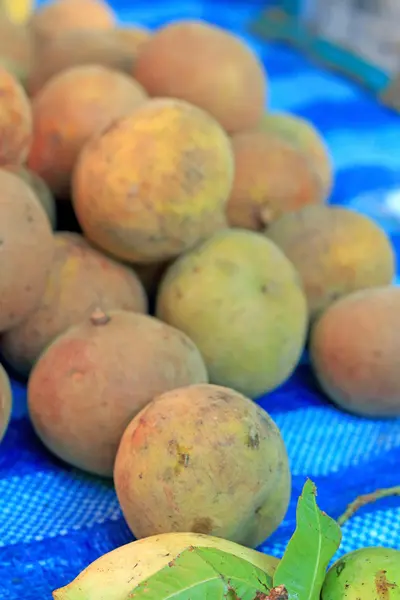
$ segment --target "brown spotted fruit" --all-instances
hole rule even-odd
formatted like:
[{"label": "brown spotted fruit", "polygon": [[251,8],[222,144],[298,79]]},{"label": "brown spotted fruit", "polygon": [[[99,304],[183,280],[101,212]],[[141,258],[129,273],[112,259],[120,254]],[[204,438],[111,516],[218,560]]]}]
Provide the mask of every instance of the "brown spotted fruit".
[{"label": "brown spotted fruit", "polygon": [[115,121],[110,128],[100,135],[92,137],[81,152],[73,175],[73,203],[78,220],[86,236],[97,246],[119,258],[134,263],[164,262],[180,254],[225,225],[225,207],[233,179],[233,157],[229,138],[216,121],[204,111],[184,101],[172,99],[152,99],[135,110],[130,116]]},{"label": "brown spotted fruit", "polygon": [[312,165],[321,181],[324,194],[327,196],[331,190],[333,181],[333,168],[332,159],[327,145],[320,131],[316,128],[314,124],[303,118],[296,115],[284,112],[266,112],[258,126],[258,129],[270,134],[275,134],[288,142],[304,154]]},{"label": "brown spotted fruit", "polygon": [[167,392],[157,397],[134,418],[124,432],[115,461],[114,482],[123,513],[135,537],[140,538],[167,532],[187,532],[202,533],[224,538],[253,548],[265,540],[278,527],[285,515],[290,497],[291,479],[286,450],[279,430],[268,414],[249,399],[229,388],[207,384],[197,384]]},{"label": "brown spotted fruit", "polygon": [[193,339],[204,356],[212,383],[231,387],[253,398],[274,389],[286,380],[296,367],[303,350],[308,325],[306,300],[295,269],[278,247],[262,235],[254,232],[236,229],[227,229],[213,235],[207,240],[179,258],[168,268],[159,288],[157,302],[157,316],[166,322],[182,330]]},{"label": "brown spotted fruit", "polygon": [[27,184],[14,174],[0,169],[0,292],[0,333],[16,326],[33,311],[37,308],[40,303],[51,267],[54,251],[54,240],[49,221],[39,201]]},{"label": "brown spotted fruit", "polygon": [[120,439],[131,419],[155,396],[166,391],[195,383],[207,382],[207,374],[202,357],[194,344],[186,335],[154,318],[126,311],[112,311],[106,314],[99,309],[88,319],[66,331],[51,344],[36,364],[29,380],[28,389],[29,410],[35,430],[46,446],[63,460],[82,469],[104,476],[112,476],[114,461]]},{"label": "brown spotted fruit", "polygon": [[397,369],[400,350],[400,286],[387,286],[353,293],[332,304],[315,323],[311,331],[310,352],[313,368],[322,387],[330,399],[345,410],[361,415],[373,417],[389,417],[400,416],[400,382]]},{"label": "brown spotted fruit", "polygon": [[87,140],[111,124],[114,120],[132,113],[135,109],[146,101],[147,96],[143,88],[127,75],[115,70],[96,65],[84,65],[65,70],[51,79],[35,97],[32,105],[33,115],[33,140],[28,159],[28,167],[42,177],[58,198],[68,198],[70,193],[70,185],[73,170],[80,152]]},{"label": "brown spotted fruit", "polygon": [[147,299],[142,285],[133,270],[120,264],[91,247],[79,234],[58,232],[54,235],[55,245],[55,254],[43,294],[36,308],[21,322],[15,327],[9,330],[0,340],[0,347],[6,359],[18,373],[26,375],[42,352],[54,338],[71,326],[90,316],[93,310],[99,305],[103,310],[120,309],[142,313],[147,312]]},{"label": "brown spotted fruit", "polygon": [[0,66],[0,129],[1,133],[0,140],[0,166],[7,164],[22,164],[27,157],[32,140],[32,112],[30,104],[25,92],[22,86],[16,78],[7,70]]},{"label": "brown spotted fruit", "polygon": [[240,38],[216,26],[200,21],[183,21],[172,22],[158,29],[139,54],[134,67],[134,76],[145,88],[151,96],[166,96],[183,99],[207,111],[230,133],[253,127],[259,122],[264,110],[267,92],[266,76],[262,64],[254,52]]},{"label": "brown spotted fruit", "polygon": [[276,558],[239,545],[224,539],[193,533],[170,533],[150,537],[127,544],[104,555],[92,563],[77,576],[70,584],[53,592],[53,600],[77,600],[81,598],[88,600],[121,600],[121,598],[128,598],[134,588],[168,565],[173,560],[184,551],[191,548],[215,548],[243,559],[247,561],[272,576],[279,562]]},{"label": "brown spotted fruit", "polygon": [[327,573],[321,593],[321,600],[400,600],[400,551],[395,549],[380,547],[365,547],[346,554],[333,564]]},{"label": "brown spotted fruit", "polygon": [[390,241],[384,230],[366,216],[347,208],[337,206],[313,205],[284,215],[266,230],[267,235],[286,255],[298,271],[307,297],[311,320],[327,308],[333,301],[354,291],[385,285],[391,282],[395,273],[395,255]]},{"label": "brown spotted fruit", "polygon": [[0,443],[3,438],[5,434],[10,420],[12,405],[12,394],[10,382],[7,374],[3,366],[0,363]]}]

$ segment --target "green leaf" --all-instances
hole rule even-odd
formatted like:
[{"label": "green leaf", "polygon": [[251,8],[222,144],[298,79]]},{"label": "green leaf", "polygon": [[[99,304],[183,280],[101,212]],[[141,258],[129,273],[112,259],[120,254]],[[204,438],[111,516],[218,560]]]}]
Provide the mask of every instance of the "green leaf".
[{"label": "green leaf", "polygon": [[263,571],[246,560],[214,548],[206,548],[190,547],[182,552],[165,567],[135,587],[129,595],[127,600],[246,600],[256,600],[265,598],[272,586],[271,577]]},{"label": "green leaf", "polygon": [[289,600],[319,600],[322,586],[325,577],[327,566],[339,547],[341,540],[341,530],[337,522],[319,509],[316,502],[316,487],[312,481],[308,480],[298,501],[296,517],[296,529],[287,546],[285,553],[276,570],[273,580],[273,586],[284,585],[287,591]]}]

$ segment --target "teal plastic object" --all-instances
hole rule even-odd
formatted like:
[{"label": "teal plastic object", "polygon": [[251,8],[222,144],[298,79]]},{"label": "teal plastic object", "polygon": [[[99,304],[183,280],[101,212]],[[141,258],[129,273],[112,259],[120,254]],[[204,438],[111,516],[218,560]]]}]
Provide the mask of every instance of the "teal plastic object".
[{"label": "teal plastic object", "polygon": [[392,79],[391,75],[384,70],[366,60],[361,56],[342,46],[318,36],[307,24],[303,18],[306,8],[303,0],[277,0],[270,5],[251,26],[252,32],[268,40],[288,43],[329,69],[338,71],[359,83],[378,96],[384,94],[390,85]]}]

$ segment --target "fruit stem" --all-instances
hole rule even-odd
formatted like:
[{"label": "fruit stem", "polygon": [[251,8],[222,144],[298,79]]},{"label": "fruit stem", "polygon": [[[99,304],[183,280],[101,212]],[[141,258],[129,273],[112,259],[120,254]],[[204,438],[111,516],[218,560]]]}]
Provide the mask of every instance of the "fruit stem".
[{"label": "fruit stem", "polygon": [[337,520],[338,524],[341,526],[346,522],[362,507],[368,504],[373,503],[379,499],[383,499],[389,497],[400,496],[400,486],[396,486],[391,488],[379,489],[374,492],[357,497],[354,501],[350,503],[345,511]]},{"label": "fruit stem", "polygon": [[265,596],[265,600],[288,600],[288,593],[286,589],[283,585],[280,585],[280,586],[273,588],[268,595]]},{"label": "fruit stem", "polygon": [[100,308],[96,308],[93,312],[90,318],[92,324],[96,326],[103,325],[107,324],[110,320],[110,317],[103,312]]}]

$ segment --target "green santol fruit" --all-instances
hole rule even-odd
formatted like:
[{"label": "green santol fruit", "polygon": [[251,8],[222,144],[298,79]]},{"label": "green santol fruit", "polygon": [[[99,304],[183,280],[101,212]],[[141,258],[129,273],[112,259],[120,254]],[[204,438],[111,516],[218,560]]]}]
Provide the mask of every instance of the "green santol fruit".
[{"label": "green santol fruit", "polygon": [[322,589],[321,600],[400,600],[400,550],[381,547],[367,547],[348,553],[340,559],[329,569]]}]

